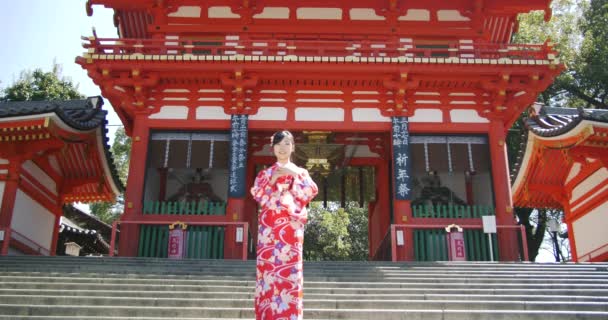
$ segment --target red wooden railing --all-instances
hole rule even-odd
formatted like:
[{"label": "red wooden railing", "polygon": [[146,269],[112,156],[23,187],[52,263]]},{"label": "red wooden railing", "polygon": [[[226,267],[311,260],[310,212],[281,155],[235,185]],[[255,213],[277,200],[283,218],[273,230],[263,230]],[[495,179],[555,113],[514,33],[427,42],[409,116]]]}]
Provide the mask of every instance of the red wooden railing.
[{"label": "red wooden railing", "polygon": [[597,262],[592,259],[599,257],[608,253],[608,243],[605,244],[597,248],[577,257],[576,258],[575,262]]},{"label": "red wooden railing", "polygon": [[[425,225],[415,225],[393,224],[390,231],[391,235],[391,245],[392,261],[395,262],[397,261],[397,248],[396,233],[397,229],[404,229],[404,237],[406,240],[405,232],[413,232],[413,229],[441,229],[446,227],[446,225],[433,224]],[[523,252],[522,253],[524,261],[529,261],[529,256],[527,244],[527,238],[524,225],[496,225],[497,229],[500,231],[500,229],[519,229],[521,235]],[[458,225],[463,229],[483,229],[483,226],[479,225]]]},{"label": "red wooden railing", "polygon": [[[243,228],[242,258],[242,260],[247,260],[248,238],[249,228],[249,224],[246,222],[184,222],[188,225],[197,226],[242,226]],[[109,255],[114,257],[114,253],[116,242],[116,235],[117,229],[119,224],[152,225],[166,225],[168,226],[176,222],[174,219],[170,221],[115,221],[112,225],[112,229]]]},{"label": "red wooden railing", "polygon": [[7,255],[10,244],[11,241],[15,241],[22,246],[24,250],[27,249],[27,252],[32,254],[39,255],[50,255],[51,253],[49,249],[40,244],[15,230],[8,227],[0,228],[0,232],[3,231],[4,233],[2,240],[2,244],[0,247],[0,255]]},{"label": "red wooden railing", "polygon": [[514,59],[547,59],[557,54],[549,43],[532,45],[528,44],[465,43],[457,41],[446,42],[436,46],[414,45],[411,39],[405,41],[401,39],[357,40],[342,40],[338,39],[324,40],[293,39],[287,40],[274,39],[254,40],[232,40],[224,39],[202,40],[106,38],[82,37],[86,42],[82,45],[92,54],[135,55],[164,55],[175,56],[179,55],[224,56],[267,56],[330,57],[380,57],[393,58],[399,57],[424,58],[470,58],[493,59],[507,58]]}]

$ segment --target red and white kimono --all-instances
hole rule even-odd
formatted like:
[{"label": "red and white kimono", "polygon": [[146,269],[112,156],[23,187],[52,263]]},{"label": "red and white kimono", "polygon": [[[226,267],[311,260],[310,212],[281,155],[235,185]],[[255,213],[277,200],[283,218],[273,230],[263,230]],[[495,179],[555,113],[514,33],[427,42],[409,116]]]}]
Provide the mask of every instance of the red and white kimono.
[{"label": "red and white kimono", "polygon": [[303,265],[302,261],[304,229],[307,219],[306,205],[317,195],[318,189],[306,170],[295,177],[288,175],[277,178],[274,184],[270,183],[273,172],[281,166],[277,163],[259,173],[251,190],[251,194],[261,207],[261,212],[258,218],[257,269],[255,300],[256,320],[298,320],[303,318]]}]

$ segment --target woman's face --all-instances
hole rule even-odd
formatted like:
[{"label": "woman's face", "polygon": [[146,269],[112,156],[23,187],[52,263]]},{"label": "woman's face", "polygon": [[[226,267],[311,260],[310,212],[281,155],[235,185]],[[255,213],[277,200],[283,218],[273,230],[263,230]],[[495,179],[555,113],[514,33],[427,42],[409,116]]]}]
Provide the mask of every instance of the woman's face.
[{"label": "woman's face", "polygon": [[273,146],[273,151],[276,157],[279,162],[284,162],[289,160],[291,155],[294,150],[294,146],[290,138],[286,137],[285,137],[278,143]]}]

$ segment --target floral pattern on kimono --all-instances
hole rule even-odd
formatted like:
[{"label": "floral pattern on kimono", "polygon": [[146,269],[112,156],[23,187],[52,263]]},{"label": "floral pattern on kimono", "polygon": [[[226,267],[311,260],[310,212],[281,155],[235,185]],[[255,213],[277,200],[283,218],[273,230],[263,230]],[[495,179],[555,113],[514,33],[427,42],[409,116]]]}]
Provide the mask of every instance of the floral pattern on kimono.
[{"label": "floral pattern on kimono", "polygon": [[257,265],[255,297],[255,306],[256,320],[298,320],[303,318],[303,268],[302,264],[303,236],[303,229],[307,219],[306,205],[317,195],[318,188],[305,169],[296,176],[287,175],[278,177],[274,183],[270,183],[273,172],[281,166],[277,163],[259,173],[251,190],[251,194],[261,207],[261,211],[258,218]]}]

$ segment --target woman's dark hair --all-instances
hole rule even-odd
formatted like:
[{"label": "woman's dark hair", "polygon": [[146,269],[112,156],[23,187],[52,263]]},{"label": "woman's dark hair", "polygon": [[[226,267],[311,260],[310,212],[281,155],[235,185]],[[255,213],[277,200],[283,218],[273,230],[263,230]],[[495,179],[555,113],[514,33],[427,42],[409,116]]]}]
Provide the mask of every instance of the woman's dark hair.
[{"label": "woman's dark hair", "polygon": [[279,143],[285,138],[287,138],[291,140],[292,144],[295,142],[293,135],[288,131],[286,130],[282,130],[284,131],[279,131],[273,134],[272,138],[271,139],[271,146],[273,146]]}]

